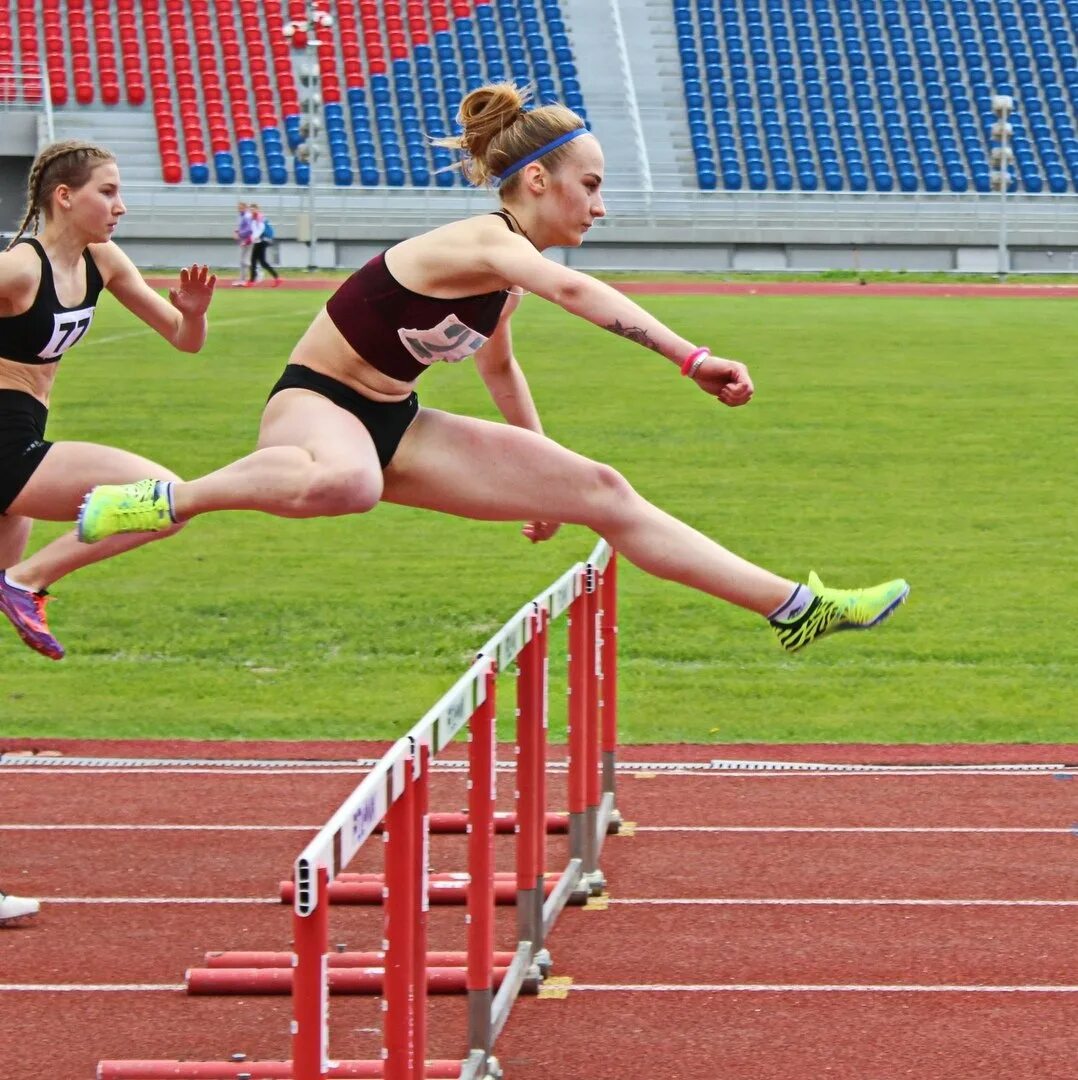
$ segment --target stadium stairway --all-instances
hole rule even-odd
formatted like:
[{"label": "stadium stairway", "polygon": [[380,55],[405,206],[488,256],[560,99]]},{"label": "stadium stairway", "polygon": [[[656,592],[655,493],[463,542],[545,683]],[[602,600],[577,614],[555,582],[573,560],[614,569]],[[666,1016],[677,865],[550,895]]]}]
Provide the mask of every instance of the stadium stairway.
[{"label": "stadium stairway", "polygon": [[157,138],[153,115],[149,111],[98,106],[86,106],[75,109],[63,108],[54,110],[53,121],[55,139],[85,139],[90,131],[93,141],[109,149],[115,154],[120,165],[122,178],[125,183],[159,182],[161,178],[161,159],[157,147]]},{"label": "stadium stairway", "polygon": [[[663,23],[662,12],[668,11],[668,0],[561,0],[565,21],[570,28],[578,56],[606,56],[606,64],[579,64],[579,77],[592,129],[603,145],[606,167],[605,186],[609,189],[648,189],[657,167],[664,177],[675,177],[676,186],[681,186],[677,159],[669,139],[670,130],[680,122],[687,143],[684,109],[679,101],[680,81],[662,77],[661,69],[664,58],[676,60],[668,16]],[[662,148],[657,161],[652,155],[656,147]],[[639,113],[641,125],[637,127],[635,112]]]}]

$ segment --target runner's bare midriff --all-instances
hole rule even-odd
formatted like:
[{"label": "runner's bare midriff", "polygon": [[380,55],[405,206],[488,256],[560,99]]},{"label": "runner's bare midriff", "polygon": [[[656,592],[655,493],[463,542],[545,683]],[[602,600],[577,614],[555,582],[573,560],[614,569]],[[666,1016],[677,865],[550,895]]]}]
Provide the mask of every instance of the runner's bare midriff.
[{"label": "runner's bare midriff", "polygon": [[392,378],[380,371],[352,349],[323,308],[293,350],[288,362],[306,366],[343,383],[364,396],[377,401],[401,401],[412,392],[413,384]]},{"label": "runner's bare midriff", "polygon": [[58,362],[44,365],[31,365],[0,357],[0,390],[12,390],[27,393],[47,407],[58,367]]}]

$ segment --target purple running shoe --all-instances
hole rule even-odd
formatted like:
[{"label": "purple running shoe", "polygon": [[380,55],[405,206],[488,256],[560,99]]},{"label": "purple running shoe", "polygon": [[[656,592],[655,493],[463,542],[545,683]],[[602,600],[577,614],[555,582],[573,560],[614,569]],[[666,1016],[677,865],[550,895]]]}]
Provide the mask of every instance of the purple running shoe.
[{"label": "purple running shoe", "polygon": [[50,659],[59,660],[66,654],[63,647],[51,634],[46,621],[45,606],[51,596],[45,591],[31,592],[16,588],[8,583],[4,572],[0,570],[0,611],[10,620],[18,634],[29,647]]}]

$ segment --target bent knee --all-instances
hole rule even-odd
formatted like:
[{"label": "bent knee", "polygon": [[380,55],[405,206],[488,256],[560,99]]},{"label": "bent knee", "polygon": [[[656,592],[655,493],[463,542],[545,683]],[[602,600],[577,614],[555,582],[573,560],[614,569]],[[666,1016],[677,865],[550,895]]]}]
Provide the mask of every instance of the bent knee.
[{"label": "bent knee", "polygon": [[608,523],[621,514],[629,511],[639,497],[630,483],[617,469],[602,463],[592,463],[586,481],[586,488],[590,494],[587,500],[588,520],[581,522],[594,527]]},{"label": "bent knee", "polygon": [[374,474],[364,469],[316,467],[311,473],[299,499],[304,516],[335,516],[368,512],[376,506],[381,499],[383,487],[381,474]]},{"label": "bent knee", "polygon": [[600,500],[618,505],[636,496],[635,490],[626,478],[616,469],[611,466],[601,463],[595,463],[593,467],[592,483]]}]

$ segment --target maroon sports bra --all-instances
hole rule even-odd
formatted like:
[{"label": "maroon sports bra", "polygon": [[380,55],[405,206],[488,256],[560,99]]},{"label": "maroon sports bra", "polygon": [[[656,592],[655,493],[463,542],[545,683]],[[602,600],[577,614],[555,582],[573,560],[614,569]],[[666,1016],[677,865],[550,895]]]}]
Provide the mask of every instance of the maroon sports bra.
[{"label": "maroon sports bra", "polygon": [[451,299],[436,298],[413,292],[399,283],[388,270],[384,251],[370,260],[346,280],[327,302],[327,313],[351,348],[379,371],[400,381],[413,382],[435,361],[458,362],[475,353],[494,332],[508,295],[506,290]]}]

